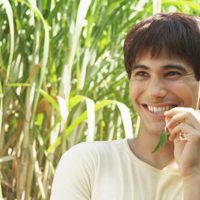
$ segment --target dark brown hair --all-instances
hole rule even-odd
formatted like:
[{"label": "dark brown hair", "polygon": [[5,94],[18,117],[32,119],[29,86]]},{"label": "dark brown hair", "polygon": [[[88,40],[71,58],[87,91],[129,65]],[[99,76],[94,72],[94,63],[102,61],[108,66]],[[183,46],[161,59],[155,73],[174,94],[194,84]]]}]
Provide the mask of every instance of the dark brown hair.
[{"label": "dark brown hair", "polygon": [[163,50],[170,56],[176,56],[183,59],[187,62],[192,66],[197,80],[200,80],[200,18],[181,13],[171,13],[167,14],[156,14],[142,21],[137,24],[130,30],[125,39],[124,46],[124,53],[125,65],[128,76],[130,79],[132,67],[137,57],[142,53],[146,51],[150,51],[152,57],[157,57]]}]

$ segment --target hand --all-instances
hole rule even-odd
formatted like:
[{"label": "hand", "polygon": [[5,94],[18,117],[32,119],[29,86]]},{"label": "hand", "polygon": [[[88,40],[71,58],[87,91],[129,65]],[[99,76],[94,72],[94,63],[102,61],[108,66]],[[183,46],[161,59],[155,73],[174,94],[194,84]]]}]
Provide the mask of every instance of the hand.
[{"label": "hand", "polygon": [[191,108],[190,108],[177,107],[165,112],[166,122],[166,126],[169,132],[169,140],[174,142],[174,156],[176,161],[179,166],[180,172],[183,177],[185,177],[195,175],[200,175],[200,111],[195,110]]}]

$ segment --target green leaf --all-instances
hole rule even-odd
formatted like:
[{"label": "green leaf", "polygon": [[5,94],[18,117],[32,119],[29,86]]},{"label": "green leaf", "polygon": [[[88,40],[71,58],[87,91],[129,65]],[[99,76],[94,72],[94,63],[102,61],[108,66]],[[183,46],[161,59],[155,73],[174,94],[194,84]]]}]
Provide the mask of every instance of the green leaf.
[{"label": "green leaf", "polygon": [[8,82],[10,74],[12,62],[13,57],[14,53],[14,45],[15,41],[14,43],[15,37],[14,28],[13,13],[11,5],[9,1],[7,0],[5,0],[1,2],[3,3],[3,4],[6,11],[6,12],[8,19],[9,26],[10,32],[9,31],[10,35],[10,51],[8,64],[7,68],[6,79],[6,83]]},{"label": "green leaf", "polygon": [[167,142],[168,140],[168,133],[165,131],[163,131],[160,135],[159,142],[158,143],[152,152],[153,153],[154,153],[164,146]]}]

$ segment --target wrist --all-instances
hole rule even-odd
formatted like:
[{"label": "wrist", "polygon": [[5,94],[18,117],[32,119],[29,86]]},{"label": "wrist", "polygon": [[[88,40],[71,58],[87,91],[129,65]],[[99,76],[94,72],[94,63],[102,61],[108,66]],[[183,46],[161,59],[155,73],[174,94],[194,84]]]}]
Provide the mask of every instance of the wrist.
[{"label": "wrist", "polygon": [[184,196],[184,200],[188,200],[192,199],[195,200],[199,200],[200,194],[199,186],[200,184],[200,174],[193,174],[195,175],[190,175],[183,177],[183,184]]}]

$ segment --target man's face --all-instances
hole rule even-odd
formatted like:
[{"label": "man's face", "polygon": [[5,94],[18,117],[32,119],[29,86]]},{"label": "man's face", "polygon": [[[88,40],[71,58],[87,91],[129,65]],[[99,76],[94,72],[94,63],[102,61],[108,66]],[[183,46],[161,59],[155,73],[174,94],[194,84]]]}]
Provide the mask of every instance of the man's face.
[{"label": "man's face", "polygon": [[163,53],[157,58],[152,58],[149,52],[143,54],[138,58],[133,66],[130,81],[130,93],[133,105],[135,109],[139,115],[141,119],[141,129],[154,133],[158,133],[162,132],[165,126],[164,111],[168,110],[174,107],[189,107],[196,108],[197,104],[198,94],[198,81],[196,81],[192,67],[186,62],[179,58],[175,57],[170,57]]}]

